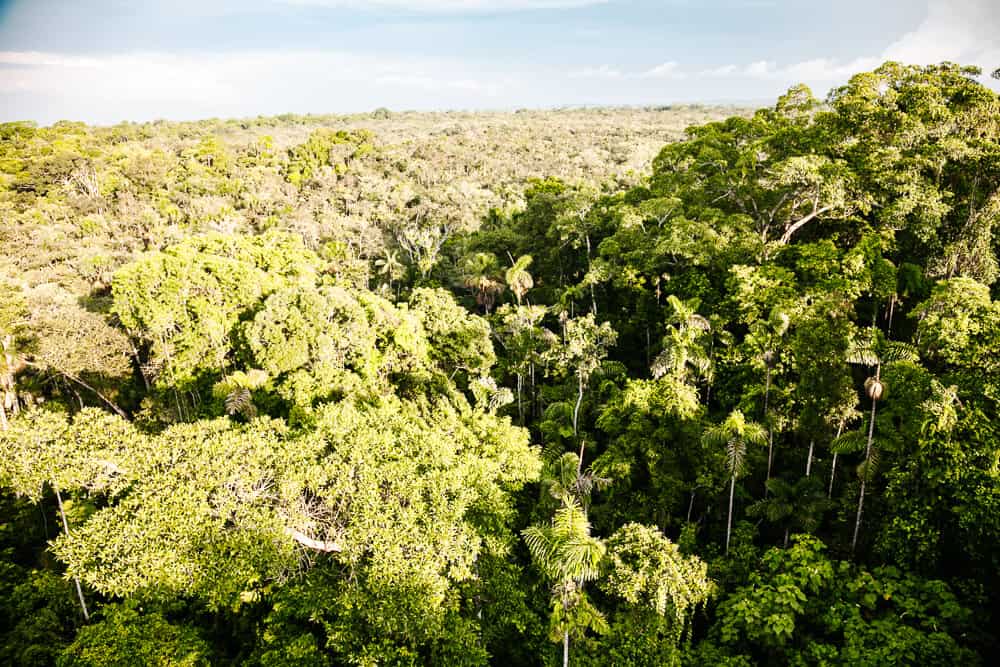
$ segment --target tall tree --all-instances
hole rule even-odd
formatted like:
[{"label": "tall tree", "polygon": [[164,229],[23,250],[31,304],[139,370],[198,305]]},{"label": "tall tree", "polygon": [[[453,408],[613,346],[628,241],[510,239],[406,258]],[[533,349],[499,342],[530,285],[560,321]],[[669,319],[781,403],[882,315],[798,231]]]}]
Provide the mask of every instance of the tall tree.
[{"label": "tall tree", "polygon": [[569,374],[576,378],[577,395],[572,415],[573,435],[579,437],[579,414],[585,391],[592,375],[607,355],[610,347],[614,345],[617,339],[617,334],[608,322],[598,325],[592,314],[576,318],[569,318],[564,311],[560,316],[563,328],[562,344],[552,349],[549,356],[562,373]]},{"label": "tall tree", "polygon": [[585,582],[597,579],[606,548],[601,540],[591,535],[591,527],[584,511],[573,499],[559,508],[548,525],[533,525],[521,531],[533,561],[546,578],[552,582],[553,609],[550,630],[555,641],[563,641],[563,667],[569,666],[570,633],[581,633],[594,626],[603,626],[603,617],[587,600],[583,587]]},{"label": "tall tree", "polygon": [[532,276],[527,270],[533,261],[531,255],[523,255],[515,261],[512,260],[512,266],[505,273],[505,280],[509,288],[514,294],[517,300],[518,305],[520,306],[524,297],[529,290],[533,287],[534,283]]},{"label": "tall tree", "polygon": [[741,411],[735,409],[721,423],[706,430],[702,438],[706,445],[714,447],[724,447],[726,455],[726,467],[730,477],[730,487],[725,545],[726,552],[728,552],[731,534],[735,485],[737,477],[743,474],[746,455],[748,446],[761,446],[767,442],[766,430],[756,422],[747,421]]},{"label": "tall tree", "polygon": [[[874,370],[873,374],[867,378],[864,384],[865,392],[871,403],[871,408],[867,427],[867,435],[864,441],[864,458],[858,470],[860,486],[857,511],[851,545],[852,552],[855,551],[860,530],[866,487],[878,463],[878,452],[873,446],[878,402],[884,398],[886,387],[881,377],[883,366],[900,362],[912,362],[917,360],[918,354],[912,345],[895,341],[881,341],[877,336],[877,331],[873,329],[871,342],[855,346],[849,353],[848,359],[850,363],[864,365]],[[858,432],[851,432],[841,436],[833,446],[833,450],[839,453],[847,453],[856,450],[860,437]]]},{"label": "tall tree", "polygon": [[763,421],[767,428],[768,456],[765,486],[771,478],[773,459],[774,426],[769,412],[772,374],[779,361],[782,340],[787,332],[790,324],[790,318],[787,313],[777,307],[771,310],[770,315],[766,321],[760,321],[751,326],[749,337],[758,350],[759,360],[764,365],[765,379],[763,406]]}]

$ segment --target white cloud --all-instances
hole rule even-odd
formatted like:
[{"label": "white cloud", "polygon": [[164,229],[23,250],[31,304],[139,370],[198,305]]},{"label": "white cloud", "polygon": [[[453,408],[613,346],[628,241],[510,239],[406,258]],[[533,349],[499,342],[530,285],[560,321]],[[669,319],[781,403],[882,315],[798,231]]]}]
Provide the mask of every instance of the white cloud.
[{"label": "white cloud", "polygon": [[927,17],[913,31],[904,35],[881,54],[887,59],[924,64],[948,60],[965,64],[974,64],[991,70],[1000,65],[1000,5],[994,0],[929,0]]},{"label": "white cloud", "polygon": [[713,77],[727,77],[736,74],[739,68],[733,64],[729,64],[727,65],[721,66],[700,72],[702,76]]},{"label": "white cloud", "polygon": [[79,56],[53,53],[0,51],[0,94],[50,101],[60,114],[107,122],[126,117],[181,117],[230,116],[287,111],[361,110],[383,105],[423,107],[495,106],[506,89],[515,84],[499,71],[484,70],[460,61],[425,59],[404,60],[331,51],[204,53],[181,55],[154,52]]},{"label": "white cloud", "polygon": [[0,51],[0,64],[5,65],[67,67],[96,67],[100,61],[89,57],[71,56],[33,51],[24,52]]},{"label": "white cloud", "polygon": [[[776,91],[782,87],[804,82],[821,91],[848,80],[853,74],[874,69],[887,60],[922,65],[950,61],[966,65],[978,65],[987,74],[1000,65],[1000,4],[995,0],[929,0],[926,17],[916,28],[889,45],[879,54],[841,61],[830,58],[817,58],[781,65],[774,61],[762,60],[740,65],[732,63],[705,69],[685,68],[675,61],[669,61],[641,72],[623,72],[609,65],[581,70],[573,75],[594,78],[646,79],[651,78],[700,80],[713,79],[770,82]],[[995,83],[984,77],[984,81],[996,88]]]},{"label": "white cloud", "polygon": [[570,78],[581,79],[682,79],[689,75],[679,70],[680,64],[674,61],[669,61],[643,71],[627,72],[607,64],[594,67],[588,67],[570,72]]},{"label": "white cloud", "polygon": [[489,12],[507,12],[548,9],[569,9],[607,3],[611,0],[279,0],[284,3],[292,5],[358,9],[377,11],[406,11],[418,13],[466,13]]},{"label": "white cloud", "polygon": [[753,77],[762,77],[762,78],[770,76],[774,73],[774,63],[766,61],[757,61],[747,66],[744,71],[746,75]]},{"label": "white cloud", "polygon": [[637,75],[641,78],[683,78],[687,75],[682,72],[678,71],[680,64],[675,61],[668,61],[654,67]]},{"label": "white cloud", "polygon": [[622,71],[609,65],[605,64],[597,67],[589,67],[574,71],[569,74],[570,78],[589,79],[618,79],[624,76]]},{"label": "white cloud", "polygon": [[735,65],[728,65],[704,71],[702,75],[713,76],[746,77],[791,83],[803,82],[815,84],[827,84],[846,81],[852,74],[870,70],[889,60],[921,65],[950,61],[965,65],[977,65],[988,73],[1000,65],[1000,6],[993,0],[929,0],[926,18],[912,31],[905,34],[885,48],[880,54],[843,61],[825,58],[810,59],[779,67],[774,62],[758,61],[741,68]]}]

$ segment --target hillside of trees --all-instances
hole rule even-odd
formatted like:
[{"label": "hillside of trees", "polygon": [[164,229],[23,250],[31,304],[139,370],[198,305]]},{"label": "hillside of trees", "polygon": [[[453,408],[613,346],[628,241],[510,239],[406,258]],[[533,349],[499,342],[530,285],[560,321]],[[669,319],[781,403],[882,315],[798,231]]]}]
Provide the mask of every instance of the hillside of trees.
[{"label": "hillside of trees", "polygon": [[818,98],[800,85],[763,110],[705,107],[417,114],[381,110],[362,116],[293,116],[193,123],[0,125],[0,664],[75,667],[106,665],[616,665],[978,665],[1000,648],[1000,243],[1000,99],[971,67],[887,63]]}]

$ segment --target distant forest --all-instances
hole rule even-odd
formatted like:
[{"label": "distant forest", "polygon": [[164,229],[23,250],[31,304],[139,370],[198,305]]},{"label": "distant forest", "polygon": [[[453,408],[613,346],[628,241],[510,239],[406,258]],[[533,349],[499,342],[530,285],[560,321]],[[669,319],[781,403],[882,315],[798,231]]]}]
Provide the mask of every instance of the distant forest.
[{"label": "distant forest", "polygon": [[74,122],[0,125],[0,665],[74,667],[116,665],[477,665],[520,666],[979,665],[1000,649],[1000,244],[1000,100],[974,69],[950,63],[921,67],[889,62],[818,98],[799,85],[763,110],[702,106],[467,113],[398,112],[90,126]]}]

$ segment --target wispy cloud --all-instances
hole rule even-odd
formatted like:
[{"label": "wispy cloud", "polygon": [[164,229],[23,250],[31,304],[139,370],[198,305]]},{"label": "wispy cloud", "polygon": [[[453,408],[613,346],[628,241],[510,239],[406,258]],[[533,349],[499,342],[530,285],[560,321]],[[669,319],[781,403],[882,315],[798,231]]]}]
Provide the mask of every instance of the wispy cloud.
[{"label": "wispy cloud", "polygon": [[475,13],[508,12],[551,9],[570,9],[606,3],[611,0],[277,0],[289,5],[343,8],[377,11],[403,11],[417,13]]},{"label": "wispy cloud", "polygon": [[572,78],[593,79],[681,79],[686,77],[687,73],[680,71],[680,64],[674,61],[669,61],[641,71],[626,72],[607,64],[594,67],[588,67],[573,71],[568,75]]},{"label": "wispy cloud", "polygon": [[804,82],[827,83],[844,81],[856,73],[873,69],[883,62],[891,60],[912,64],[931,64],[946,61],[979,66],[988,72],[1000,64],[1000,10],[993,0],[929,0],[926,16],[914,30],[905,34],[885,48],[880,54],[841,61],[827,58],[810,59],[781,66],[769,61],[758,61],[745,66],[729,65],[705,71],[708,76],[744,77],[787,82]]},{"label": "wispy cloud", "polygon": [[584,79],[617,79],[623,77],[623,71],[606,64],[594,67],[588,67],[570,72],[569,75],[571,78]]},{"label": "wispy cloud", "polygon": [[670,78],[675,79],[684,78],[688,75],[679,70],[680,66],[676,61],[668,61],[639,73],[637,76],[641,78]]},{"label": "wispy cloud", "polygon": [[708,68],[686,67],[672,60],[645,70],[627,72],[608,64],[575,72],[574,76],[594,78],[637,79],[718,79],[769,82],[778,87],[802,82],[821,87],[844,82],[856,73],[870,70],[888,60],[917,64],[930,64],[945,61],[981,66],[987,73],[1000,64],[1000,8],[995,7],[992,0],[929,0],[927,15],[916,28],[889,45],[879,54],[844,60],[829,58],[816,58],[783,64],[768,59],[742,64],[732,63]]},{"label": "wispy cloud", "polygon": [[495,106],[511,80],[499,71],[481,71],[460,61],[388,58],[333,51],[205,53],[182,55],[155,52],[80,56],[54,53],[0,51],[0,94],[30,96],[56,100],[73,100],[73,116],[89,116],[88,109],[107,107],[107,100],[116,100],[118,107],[108,111],[122,116],[100,119],[105,122],[136,114],[133,109],[170,117],[193,117],[209,115],[241,115],[292,110],[299,111],[356,110],[413,99],[407,106]]}]

